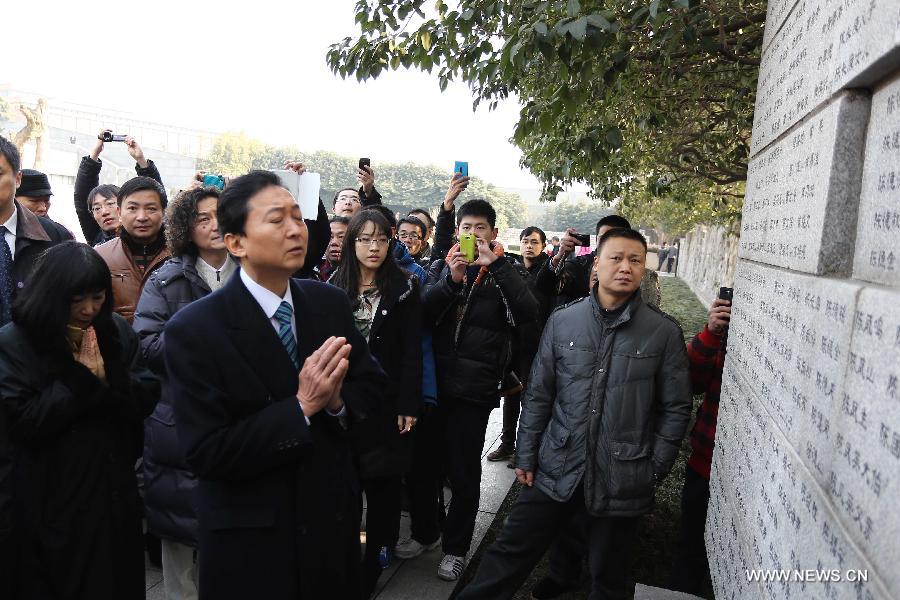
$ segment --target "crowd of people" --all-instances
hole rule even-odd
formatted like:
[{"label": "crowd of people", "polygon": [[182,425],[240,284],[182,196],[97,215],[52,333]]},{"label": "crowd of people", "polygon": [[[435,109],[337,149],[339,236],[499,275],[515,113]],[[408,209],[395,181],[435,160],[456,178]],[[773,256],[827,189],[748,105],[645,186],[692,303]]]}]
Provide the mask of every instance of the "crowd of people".
[{"label": "crowd of people", "polygon": [[[597,247],[578,256],[584,237],[572,228],[550,244],[539,226],[521,231],[519,255],[511,253],[498,241],[497,216],[489,201],[475,198],[456,206],[470,179],[455,173],[441,205],[397,215],[384,204],[371,166],[357,169],[357,185],[339,190],[315,215],[304,215],[275,172],[259,170],[237,176],[220,187],[202,185],[203,177],[169,199],[159,171],[130,136],[124,142],[135,163],[135,176],[118,187],[99,183],[104,132],[77,170],[73,200],[86,245],[48,217],[52,190],[45,174],[21,168],[17,147],[0,136],[0,384],[0,597],[15,599],[143,599],[146,540],[158,539],[166,598],[368,599],[388,564],[441,550],[436,577],[455,582],[465,569],[479,507],[483,449],[490,413],[503,404],[502,441],[487,460],[507,461],[524,487],[497,540],[491,545],[460,599],[511,598],[549,547],[551,572],[531,593],[539,600],[554,598],[577,585],[583,560],[590,566],[591,598],[630,598],[633,593],[630,565],[639,516],[653,510],[654,490],[671,471],[691,416],[691,394],[705,392],[692,435],[693,450],[684,487],[683,520],[672,587],[697,592],[705,569],[703,531],[730,301],[716,300],[708,324],[686,347],[679,323],[659,310],[660,290],[655,272],[646,268],[647,242],[621,215],[606,216],[596,224]],[[403,506],[410,516],[410,537],[400,539]],[[305,165],[291,161],[284,166],[303,176]]]}]

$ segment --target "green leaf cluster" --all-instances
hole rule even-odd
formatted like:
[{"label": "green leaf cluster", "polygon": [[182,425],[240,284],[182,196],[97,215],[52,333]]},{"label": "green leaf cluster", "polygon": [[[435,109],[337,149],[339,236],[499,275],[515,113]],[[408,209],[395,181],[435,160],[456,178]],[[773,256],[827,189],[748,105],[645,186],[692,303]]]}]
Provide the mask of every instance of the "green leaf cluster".
[{"label": "green leaf cluster", "polygon": [[544,183],[544,198],[551,199],[565,186],[577,182],[589,184],[595,196],[610,203],[626,197],[659,203],[670,189],[699,190],[697,198],[715,197],[709,217],[736,212],[728,207],[743,195],[766,7],[764,0],[557,0],[460,0],[451,4],[441,0],[360,0],[355,7],[358,34],[331,45],[325,59],[335,74],[364,81],[390,69],[413,68],[435,74],[442,90],[454,79],[470,85],[475,107],[484,102],[491,108],[514,93],[523,106],[512,139],[523,152],[522,164]]},{"label": "green leaf cluster", "polygon": [[615,212],[612,208],[602,206],[600,202],[589,200],[565,201],[555,202],[547,205],[542,221],[542,228],[548,231],[564,231],[571,226],[580,232],[593,235],[597,221],[602,218]]},{"label": "green leaf cluster", "polygon": [[[280,169],[287,160],[299,160],[311,171],[320,173],[322,182],[321,196],[328,209],[337,190],[358,185],[356,178],[358,158],[323,151],[313,152],[303,151],[296,147],[267,145],[242,133],[228,132],[216,139],[208,157],[199,163],[199,168],[216,173],[235,177],[252,169]],[[403,214],[414,208],[426,208],[436,213],[437,206],[442,202],[452,175],[452,164],[446,169],[409,163],[376,163],[372,164],[376,175],[375,187],[383,197],[383,202],[393,210]],[[497,212],[499,228],[526,226],[526,204],[518,195],[502,191],[492,184],[478,177],[474,177],[456,205],[470,198],[484,198],[490,202]]]}]

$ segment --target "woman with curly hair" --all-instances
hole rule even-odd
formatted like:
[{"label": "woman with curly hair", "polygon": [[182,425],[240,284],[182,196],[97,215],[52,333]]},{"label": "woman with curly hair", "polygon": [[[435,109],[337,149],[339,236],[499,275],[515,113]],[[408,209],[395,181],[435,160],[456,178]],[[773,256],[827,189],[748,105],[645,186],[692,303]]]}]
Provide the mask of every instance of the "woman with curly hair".
[{"label": "woman with curly hair", "polygon": [[222,287],[237,270],[237,263],[229,257],[218,229],[217,216],[219,189],[198,187],[182,192],[167,208],[165,232],[172,258],[155,272],[144,287],[135,315],[134,328],[140,336],[142,352],[150,367],[163,380],[163,396],[145,426],[144,459],[144,498],[149,531],[162,539],[162,565],[166,597],[170,600],[185,600],[197,597],[197,573],[194,560],[197,526],[193,497],[196,480],[184,461],[175,431],[172,404],[166,379],[163,329],[168,320],[180,309]]}]

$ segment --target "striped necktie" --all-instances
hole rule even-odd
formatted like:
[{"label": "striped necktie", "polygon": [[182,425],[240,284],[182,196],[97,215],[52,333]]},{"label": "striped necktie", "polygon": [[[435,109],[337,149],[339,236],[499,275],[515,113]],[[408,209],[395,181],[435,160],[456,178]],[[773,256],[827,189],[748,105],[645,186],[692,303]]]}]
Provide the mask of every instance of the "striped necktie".
[{"label": "striped necktie", "polygon": [[283,300],[275,314],[274,317],[280,326],[278,332],[280,340],[291,359],[295,367],[299,369],[299,364],[296,340],[292,328],[293,310],[290,304]]},{"label": "striped necktie", "polygon": [[13,286],[13,257],[5,238],[7,230],[6,226],[0,225],[0,326],[7,324],[11,319],[11,309]]}]

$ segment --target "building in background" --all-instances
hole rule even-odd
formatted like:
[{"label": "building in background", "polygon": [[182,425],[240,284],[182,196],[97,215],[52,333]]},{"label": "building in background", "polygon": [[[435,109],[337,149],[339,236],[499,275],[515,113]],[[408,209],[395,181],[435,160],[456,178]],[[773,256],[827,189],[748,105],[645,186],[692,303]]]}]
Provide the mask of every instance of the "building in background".
[{"label": "building in background", "polygon": [[[71,230],[78,240],[82,238],[73,203],[74,180],[81,157],[89,154],[100,128],[108,128],[119,134],[126,134],[135,137],[144,149],[146,156],[154,161],[160,171],[167,190],[171,193],[186,187],[196,170],[197,161],[209,154],[218,133],[173,126],[144,120],[121,111],[77,104],[54,98],[48,98],[45,114],[46,126],[41,170],[49,176],[54,194],[51,205],[49,216]],[[0,134],[11,139],[27,122],[17,107],[20,102],[33,108],[43,96],[38,93],[19,90],[0,85],[0,104],[6,105],[6,111],[0,114]],[[135,175],[133,160],[122,143],[107,143],[102,156],[103,166],[100,176],[101,183],[121,184]],[[35,141],[30,141],[25,146],[22,158],[22,168],[31,168],[35,158]]]}]

